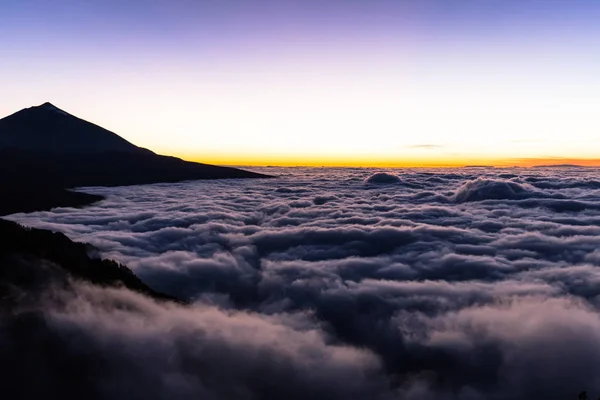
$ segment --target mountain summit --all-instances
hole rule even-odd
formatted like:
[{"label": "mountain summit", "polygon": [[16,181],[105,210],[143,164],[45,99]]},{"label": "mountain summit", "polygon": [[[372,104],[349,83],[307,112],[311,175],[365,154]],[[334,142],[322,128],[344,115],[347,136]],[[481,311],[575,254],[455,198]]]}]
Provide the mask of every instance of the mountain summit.
[{"label": "mountain summit", "polygon": [[246,178],[265,178],[269,176],[244,170],[185,161],[175,157],[158,155],[151,151],[134,145],[113,132],[74,116],[48,102],[38,106],[24,109],[0,120],[0,215],[18,211],[29,211],[57,206],[81,204],[97,199],[82,199],[83,194],[73,194],[62,189],[86,186],[114,186],[207,179]]},{"label": "mountain summit", "polygon": [[99,126],[76,117],[64,111],[50,103],[47,102],[41,105],[24,109],[0,120],[0,149],[10,148],[23,150],[46,151],[65,153],[98,153],[110,151],[114,151],[134,153],[146,150],[134,145],[116,134]]}]

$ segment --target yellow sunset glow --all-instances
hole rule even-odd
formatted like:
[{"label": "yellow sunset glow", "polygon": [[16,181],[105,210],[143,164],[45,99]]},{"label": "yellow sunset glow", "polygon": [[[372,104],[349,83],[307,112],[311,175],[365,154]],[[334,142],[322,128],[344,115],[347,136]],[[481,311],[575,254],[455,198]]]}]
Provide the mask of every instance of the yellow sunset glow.
[{"label": "yellow sunset glow", "polygon": [[[599,81],[591,76],[574,78],[569,75],[550,79],[535,72],[505,65],[490,65],[485,71],[468,65],[436,70],[418,70],[399,59],[384,66],[364,65],[359,68],[337,63],[312,71],[309,64],[283,63],[273,69],[266,65],[243,65],[243,71],[235,66],[217,70],[186,70],[170,74],[170,80],[151,81],[131,75],[118,75],[99,92],[78,82],[78,95],[57,97],[55,90],[42,91],[34,98],[22,99],[23,104],[39,104],[50,99],[59,107],[117,133],[133,143],[161,154],[178,156],[188,160],[226,165],[395,166],[459,166],[479,164],[504,166],[537,164],[534,160],[582,160],[575,163],[593,163],[600,158]],[[94,92],[94,98],[86,97],[88,92]]]}]

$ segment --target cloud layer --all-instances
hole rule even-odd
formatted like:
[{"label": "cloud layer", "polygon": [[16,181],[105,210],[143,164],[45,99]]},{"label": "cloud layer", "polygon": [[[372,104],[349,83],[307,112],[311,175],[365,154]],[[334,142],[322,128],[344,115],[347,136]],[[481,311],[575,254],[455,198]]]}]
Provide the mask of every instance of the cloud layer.
[{"label": "cloud layer", "polygon": [[[89,192],[108,196],[106,201],[85,209],[64,209],[10,217],[24,224],[62,231],[74,239],[95,244],[105,256],[125,263],[153,288],[192,300],[192,307],[158,305],[127,292],[78,286],[73,301],[43,307],[47,328],[64,348],[72,348],[67,335],[77,335],[93,349],[109,348],[107,364],[122,362],[129,367],[110,378],[131,374],[140,381],[163,382],[153,393],[175,393],[183,398],[294,398],[519,399],[529,397],[568,399],[584,388],[593,396],[600,395],[600,319],[598,314],[600,287],[600,172],[589,169],[523,169],[395,170],[381,176],[362,169],[293,169],[272,170],[281,177],[275,180],[194,182],[121,188],[87,188]],[[113,398],[122,386],[109,380],[98,393]],[[108,307],[113,300],[132,305],[124,311]],[[180,354],[188,354],[190,359],[170,362]],[[398,177],[381,184],[376,177]],[[146,354],[138,343],[154,350]]]}]

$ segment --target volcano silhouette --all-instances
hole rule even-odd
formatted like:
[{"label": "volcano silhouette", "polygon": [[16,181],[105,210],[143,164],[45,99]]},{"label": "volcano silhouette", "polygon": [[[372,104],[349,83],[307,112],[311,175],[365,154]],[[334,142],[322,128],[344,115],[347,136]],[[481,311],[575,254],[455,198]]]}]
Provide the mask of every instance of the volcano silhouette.
[{"label": "volcano silhouette", "polygon": [[149,151],[132,144],[116,134],[94,124],[88,122],[69,114],[50,103],[45,103],[40,106],[27,108],[0,120],[0,148],[14,148],[24,150],[67,153],[97,153],[114,151],[136,153]]},{"label": "volcano silhouette", "polygon": [[265,175],[238,169],[184,161],[178,158],[158,155],[151,151],[134,145],[113,132],[74,116],[49,103],[45,103],[39,106],[24,109],[0,120],[0,184],[39,185],[66,188],[81,186],[110,186],[180,181],[184,180],[238,178],[261,178]]}]

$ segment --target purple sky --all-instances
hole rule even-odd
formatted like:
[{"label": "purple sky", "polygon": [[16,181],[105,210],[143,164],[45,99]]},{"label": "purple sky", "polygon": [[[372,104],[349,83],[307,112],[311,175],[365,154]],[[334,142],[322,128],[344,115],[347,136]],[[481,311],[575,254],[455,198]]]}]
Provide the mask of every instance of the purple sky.
[{"label": "purple sky", "polygon": [[[235,162],[243,151],[258,158],[275,153],[297,158],[308,157],[315,146],[322,157],[350,157],[362,148],[372,157],[395,157],[376,146],[364,146],[359,139],[371,135],[370,124],[382,134],[379,140],[385,142],[397,132],[423,137],[423,144],[404,139],[393,143],[394,148],[451,144],[464,149],[484,127],[454,123],[462,111],[484,104],[473,120],[501,119],[503,115],[522,122],[501,128],[509,134],[495,147],[504,149],[499,158],[515,152],[507,144],[519,139],[538,140],[537,135],[559,137],[561,132],[544,133],[558,125],[551,120],[558,114],[561,126],[571,119],[585,121],[592,116],[584,113],[598,100],[600,60],[600,2],[591,0],[455,0],[371,0],[367,1],[165,0],[126,1],[24,0],[0,4],[0,80],[4,94],[0,100],[0,115],[47,101],[114,130],[136,143],[161,151],[202,159],[215,154],[224,162]],[[596,157],[588,149],[597,127],[583,123],[569,138],[581,146],[567,149],[555,140],[517,155],[535,157]],[[400,98],[409,104],[413,98],[425,97],[404,112],[409,116],[434,104],[424,117],[401,124],[391,121],[403,112],[384,114],[380,111]],[[463,154],[451,149],[435,157],[496,157],[477,145]],[[287,130],[306,133],[306,142],[270,141]],[[528,117],[506,108],[521,101],[532,106]],[[337,147],[347,130],[353,130],[348,147]],[[455,118],[445,115],[445,104],[459,108]],[[421,119],[443,121],[439,126],[421,126]],[[362,121],[339,121],[365,111]],[[309,122],[289,127],[281,118]],[[329,139],[316,145],[314,139],[326,135]],[[541,104],[550,98],[554,105]]]}]

